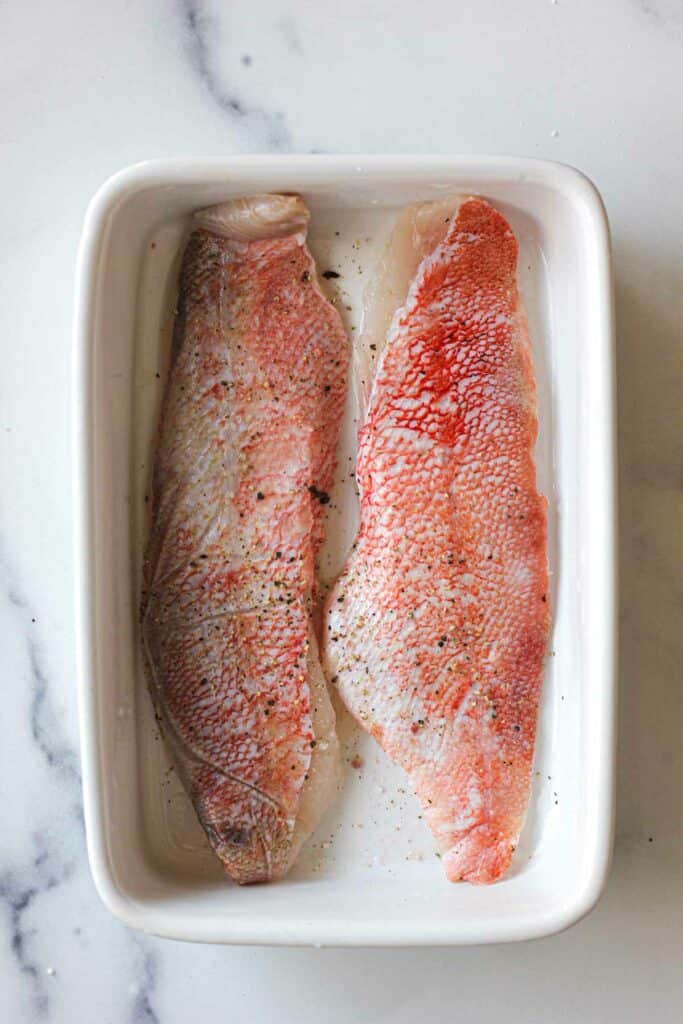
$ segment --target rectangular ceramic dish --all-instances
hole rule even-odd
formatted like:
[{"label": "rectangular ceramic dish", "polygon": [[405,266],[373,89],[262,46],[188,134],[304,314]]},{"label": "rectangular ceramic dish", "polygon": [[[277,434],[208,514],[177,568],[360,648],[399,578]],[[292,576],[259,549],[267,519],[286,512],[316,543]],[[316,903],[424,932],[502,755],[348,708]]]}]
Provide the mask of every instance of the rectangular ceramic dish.
[{"label": "rectangular ceramic dish", "polygon": [[[262,156],[153,162],[126,169],[103,185],[88,209],[79,255],[75,342],[75,527],[77,632],[84,798],[90,863],[99,893],[108,907],[129,925],[166,936],[212,942],[359,945],[483,943],[536,937],[558,931],[588,911],[599,896],[607,873],[612,840],[615,695],[615,578],[613,333],[608,228],[599,195],[586,177],[562,165],[511,158]],[[321,268],[341,274],[330,286],[354,338],[357,332],[362,290],[400,207],[453,192],[477,192],[496,204],[509,219],[520,243],[519,277],[530,322],[539,392],[538,483],[548,499],[554,619],[552,646],[544,686],[532,804],[510,875],[491,887],[448,884],[406,780],[369,738],[359,735],[344,712],[339,712],[345,759],[345,790],[284,882],[242,889],[226,882],[171,768],[157,732],[141,670],[137,629],[141,556],[152,445],[166,369],[180,247],[191,211],[232,197],[262,191],[301,191],[311,210],[310,244]],[[352,483],[343,472],[328,527],[327,574],[333,576],[358,520]],[[350,398],[339,464],[347,466],[354,449],[353,404]]]}]

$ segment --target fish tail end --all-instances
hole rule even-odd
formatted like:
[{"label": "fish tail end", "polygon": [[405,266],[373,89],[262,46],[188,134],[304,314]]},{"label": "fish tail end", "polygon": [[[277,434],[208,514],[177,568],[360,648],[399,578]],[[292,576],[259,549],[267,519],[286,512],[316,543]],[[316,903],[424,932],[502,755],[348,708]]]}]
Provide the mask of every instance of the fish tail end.
[{"label": "fish tail end", "polygon": [[473,828],[445,853],[443,859],[445,872],[449,881],[454,882],[466,881],[475,884],[490,884],[496,882],[509,868],[516,846],[507,835],[501,836],[498,828],[487,823]]}]

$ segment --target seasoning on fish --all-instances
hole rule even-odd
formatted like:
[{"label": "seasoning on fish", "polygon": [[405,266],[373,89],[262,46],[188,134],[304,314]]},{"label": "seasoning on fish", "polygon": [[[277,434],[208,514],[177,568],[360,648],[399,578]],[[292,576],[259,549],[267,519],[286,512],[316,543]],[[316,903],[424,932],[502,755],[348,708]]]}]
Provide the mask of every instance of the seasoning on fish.
[{"label": "seasoning on fish", "polygon": [[360,432],[357,477],[361,492],[361,523],[356,546],[327,602],[324,657],[344,702],[359,722],[410,775],[451,881],[494,882],[507,870],[518,842],[529,799],[537,717],[550,624],[545,499],[537,492],[533,451],[537,435],[536,392],[527,323],[516,283],[517,243],[505,218],[481,198],[453,198],[409,208],[401,217],[370,289],[358,366],[364,422]]},{"label": "seasoning on fish", "polygon": [[142,632],[150,687],[180,774],[211,844],[230,876],[240,884],[282,877],[331,801],[339,782],[339,751],[333,711],[321,669],[312,617],[315,588],[315,559],[323,538],[324,497],[332,486],[337,438],[345,399],[347,342],[339,315],[320,290],[315,267],[305,242],[309,212],[298,195],[264,195],[235,200],[197,213],[183,259],[170,375],[164,400],[154,471],[151,528],[145,563]]}]

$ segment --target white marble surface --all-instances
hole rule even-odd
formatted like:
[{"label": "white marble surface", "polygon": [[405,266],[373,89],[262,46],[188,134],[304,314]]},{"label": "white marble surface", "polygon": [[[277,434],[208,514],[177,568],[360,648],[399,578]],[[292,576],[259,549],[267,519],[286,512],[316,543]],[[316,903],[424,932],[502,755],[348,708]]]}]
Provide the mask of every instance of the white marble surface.
[{"label": "white marble surface", "polygon": [[[0,405],[0,622],[5,700],[0,721],[0,1021],[182,1023],[216,1012],[233,1022],[401,1022],[442,1018],[531,1024],[672,1021],[681,1020],[683,911],[682,807],[683,499],[683,221],[681,100],[683,96],[683,3],[679,0],[435,0],[421,5],[385,0],[221,2],[217,0],[8,1],[0,7],[2,178],[0,271],[3,362]],[[81,815],[73,663],[70,530],[69,374],[74,254],[84,208],[94,189],[115,169],[147,156],[274,150],[500,152],[557,158],[585,169],[603,191],[613,227],[618,323],[621,489],[622,623],[619,791],[615,864],[605,896],[592,915],[564,935],[526,945],[431,951],[249,950],[182,945],[132,934],[110,917],[98,901],[87,868]]]}]

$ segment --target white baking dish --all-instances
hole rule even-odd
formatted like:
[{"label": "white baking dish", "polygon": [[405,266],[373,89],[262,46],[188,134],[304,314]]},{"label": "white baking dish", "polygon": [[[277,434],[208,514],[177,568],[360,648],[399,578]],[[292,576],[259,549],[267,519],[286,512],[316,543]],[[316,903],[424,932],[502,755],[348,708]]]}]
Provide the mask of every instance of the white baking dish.
[{"label": "white baking dish", "polygon": [[[608,228],[599,195],[582,174],[557,164],[511,158],[262,156],[153,162],[129,168],[110,179],[97,193],[87,213],[79,255],[75,340],[75,501],[76,605],[84,798],[90,862],[97,887],[108,908],[133,927],[177,938],[220,942],[361,945],[481,943],[538,937],[570,925],[594,905],[606,878],[612,841],[615,697],[615,575],[613,334]],[[533,337],[540,405],[539,482],[549,501],[554,630],[542,704],[534,791],[527,825],[510,875],[490,888],[448,884],[406,782],[369,738],[359,736],[343,712],[339,720],[346,751],[345,792],[304,852],[291,877],[276,885],[239,888],[224,881],[159,741],[140,667],[136,627],[140,560],[151,448],[165,369],[179,248],[190,211],[235,195],[273,190],[301,191],[312,211],[310,242],[322,269],[341,269],[342,308],[350,326],[357,326],[362,287],[401,205],[453,191],[478,192],[500,206],[520,241],[520,277]],[[329,573],[355,526],[354,496],[347,481],[337,493],[342,512],[330,521]],[[348,410],[342,464],[353,450],[352,407]]]}]

